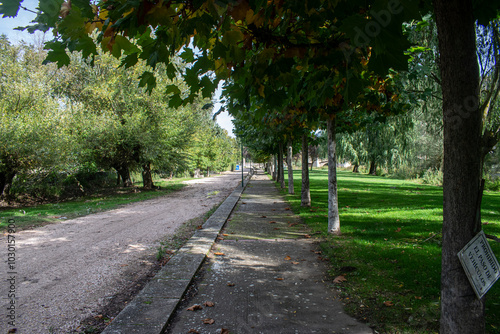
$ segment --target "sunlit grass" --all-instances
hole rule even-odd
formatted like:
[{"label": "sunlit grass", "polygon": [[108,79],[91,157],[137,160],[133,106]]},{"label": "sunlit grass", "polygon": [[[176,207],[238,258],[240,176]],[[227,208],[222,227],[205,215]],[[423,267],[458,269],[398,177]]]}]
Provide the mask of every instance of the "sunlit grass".
[{"label": "sunlit grass", "polygon": [[[347,312],[368,323],[381,333],[438,333],[439,326],[442,208],[442,188],[418,184],[408,181],[343,172],[338,172],[338,191],[342,236],[333,237],[326,234],[327,226],[328,191],[326,170],[314,170],[310,176],[312,208],[300,208],[301,171],[294,171],[294,184],[296,195],[286,195],[293,209],[319,236],[326,238],[322,244],[323,254],[331,263],[331,278],[343,275],[348,281],[335,285],[342,293]],[[483,199],[482,214],[483,228],[487,234],[500,235],[500,193],[486,192]],[[500,282],[487,293],[487,333],[500,333]],[[489,242],[495,253],[500,258],[500,243]]]}]

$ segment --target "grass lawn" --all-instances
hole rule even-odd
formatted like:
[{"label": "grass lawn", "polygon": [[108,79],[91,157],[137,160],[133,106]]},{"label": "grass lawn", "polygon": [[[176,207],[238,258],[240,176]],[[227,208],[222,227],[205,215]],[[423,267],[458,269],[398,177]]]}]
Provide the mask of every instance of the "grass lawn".
[{"label": "grass lawn", "polygon": [[[342,236],[333,238],[326,233],[328,200],[327,169],[311,171],[310,178],[312,208],[300,208],[301,171],[294,171],[295,195],[287,195],[288,200],[296,213],[312,228],[314,234],[325,239],[322,243],[323,256],[330,261],[332,281],[335,277],[342,276],[347,280],[333,285],[339,289],[347,312],[368,323],[380,333],[438,333],[439,325],[442,208],[442,188],[418,184],[409,181],[357,174],[347,171],[338,171],[338,194]],[[482,207],[483,228],[487,234],[500,235],[500,192],[485,192]],[[497,282],[486,296],[487,333],[500,333],[500,283]],[[496,256],[500,259],[500,243],[490,242]]]},{"label": "grass lawn", "polygon": [[145,191],[139,188],[115,188],[103,189],[103,193],[87,197],[83,197],[76,200],[45,204],[27,207],[5,208],[0,208],[0,231],[4,231],[8,224],[8,219],[14,219],[16,224],[16,229],[20,230],[33,227],[56,222],[62,219],[69,219],[93,213],[114,209],[122,205],[134,202],[146,200],[167,194],[186,186],[180,182],[185,179],[171,181],[156,181],[155,185],[162,188],[149,191]]}]

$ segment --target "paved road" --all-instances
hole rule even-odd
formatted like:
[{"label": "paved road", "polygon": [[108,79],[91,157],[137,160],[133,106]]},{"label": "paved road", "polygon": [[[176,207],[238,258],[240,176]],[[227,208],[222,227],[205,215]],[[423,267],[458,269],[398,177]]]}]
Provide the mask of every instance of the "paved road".
[{"label": "paved road", "polygon": [[[138,279],[145,275],[153,265],[154,257],[160,240],[171,234],[186,221],[204,214],[215,205],[223,201],[241,181],[241,173],[235,172],[189,182],[189,186],[178,192],[167,196],[125,206],[121,208],[16,233],[16,280],[14,285],[17,298],[15,323],[19,333],[24,334],[70,333],[77,328],[82,320],[90,316],[96,316],[114,295],[130,287]],[[0,332],[5,334],[10,327],[7,321],[8,297],[10,286],[7,282],[8,275],[7,258],[7,238],[3,235],[0,239],[0,248],[3,255],[1,274],[0,297],[2,301],[0,313]]]}]

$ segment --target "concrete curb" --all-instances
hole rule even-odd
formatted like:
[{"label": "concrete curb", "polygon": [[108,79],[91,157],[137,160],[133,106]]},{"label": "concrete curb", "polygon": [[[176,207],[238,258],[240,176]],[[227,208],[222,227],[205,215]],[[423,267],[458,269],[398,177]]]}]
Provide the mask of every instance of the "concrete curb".
[{"label": "concrete curb", "polygon": [[160,334],[164,332],[169,321],[181,299],[187,290],[193,278],[199,269],[216,240],[221,230],[234,208],[252,175],[252,169],[248,174],[243,186],[239,185],[226,199],[204,224],[202,229],[196,231],[190,239],[146,285],[136,297],[121,311],[111,324],[106,327],[102,334],[131,334],[135,333],[146,334]]}]

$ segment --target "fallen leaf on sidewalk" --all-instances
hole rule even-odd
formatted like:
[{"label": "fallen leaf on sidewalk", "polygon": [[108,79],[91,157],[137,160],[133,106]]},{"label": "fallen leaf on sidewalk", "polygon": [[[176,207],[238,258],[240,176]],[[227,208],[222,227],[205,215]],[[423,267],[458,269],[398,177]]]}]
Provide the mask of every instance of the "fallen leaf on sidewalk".
[{"label": "fallen leaf on sidewalk", "polygon": [[223,236],[229,236],[229,234],[224,233]]},{"label": "fallen leaf on sidewalk", "polygon": [[281,281],[285,279],[283,278],[280,277],[276,278],[276,280]]},{"label": "fallen leaf on sidewalk", "polygon": [[230,334],[230,331],[229,330],[225,328],[221,328],[220,330],[220,334]]},{"label": "fallen leaf on sidewalk", "polygon": [[191,329],[187,332],[189,333],[200,334],[200,332],[194,329]]},{"label": "fallen leaf on sidewalk", "polygon": [[214,324],[215,322],[215,320],[211,318],[207,318],[203,320],[203,323],[206,324]]},{"label": "fallen leaf on sidewalk", "polygon": [[232,287],[236,285],[233,283],[227,283],[227,286]]},{"label": "fallen leaf on sidewalk", "polygon": [[333,281],[333,283],[339,284],[345,281],[346,281],[348,280],[344,277],[346,276],[340,275],[336,277]]},{"label": "fallen leaf on sidewalk", "polygon": [[284,259],[287,261],[291,260],[291,257],[287,255]]},{"label": "fallen leaf on sidewalk", "polygon": [[196,304],[192,306],[188,308],[187,307],[187,311],[193,311],[200,310],[202,309],[201,305],[197,304]]},{"label": "fallen leaf on sidewalk", "polygon": [[301,262],[294,261],[290,262],[295,265],[299,264]]},{"label": "fallen leaf on sidewalk", "polygon": [[196,311],[201,310],[204,308],[200,306],[202,305],[196,304],[195,304],[192,306],[187,308],[186,311]]},{"label": "fallen leaf on sidewalk", "polygon": [[214,252],[214,255],[219,256],[224,256],[225,254],[221,252]]},{"label": "fallen leaf on sidewalk", "polygon": [[206,301],[204,304],[204,306],[208,307],[212,307],[216,304],[215,303],[210,301]]}]

